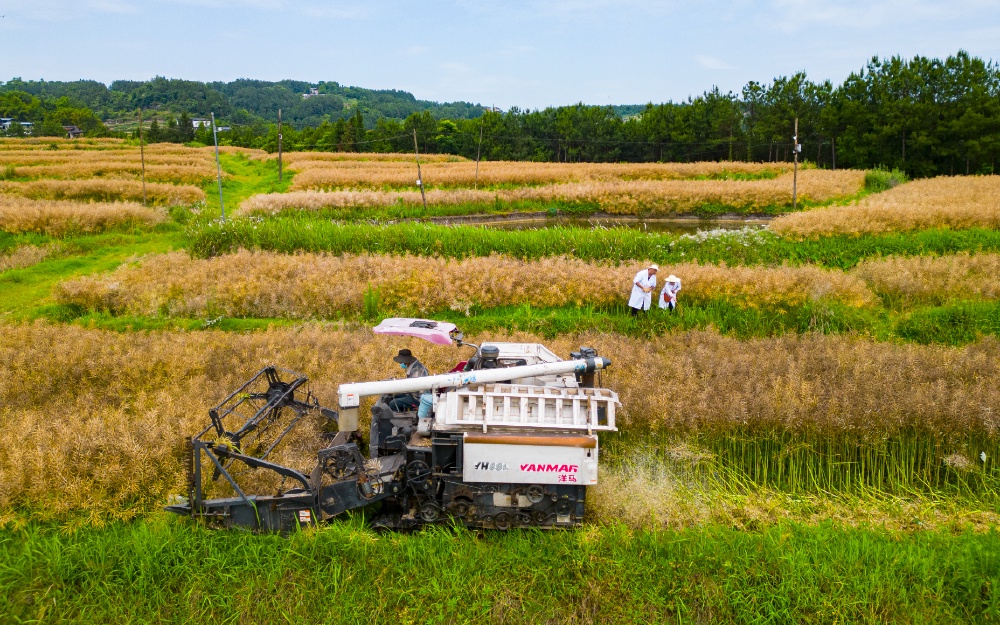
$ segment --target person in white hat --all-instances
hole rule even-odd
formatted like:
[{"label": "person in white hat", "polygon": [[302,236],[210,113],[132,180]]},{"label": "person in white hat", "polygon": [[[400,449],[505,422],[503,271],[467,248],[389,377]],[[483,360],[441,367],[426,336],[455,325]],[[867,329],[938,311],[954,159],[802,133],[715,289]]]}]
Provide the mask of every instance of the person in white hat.
[{"label": "person in white hat", "polygon": [[651,294],[656,286],[656,274],[659,266],[653,263],[649,267],[638,272],[633,279],[633,284],[630,298],[628,303],[632,316],[636,316],[641,311],[645,312],[649,310],[651,305]]},{"label": "person in white hat", "polygon": [[659,308],[673,311],[676,307],[676,300],[678,292],[681,290],[681,280],[676,276],[672,274],[667,278],[659,299]]}]

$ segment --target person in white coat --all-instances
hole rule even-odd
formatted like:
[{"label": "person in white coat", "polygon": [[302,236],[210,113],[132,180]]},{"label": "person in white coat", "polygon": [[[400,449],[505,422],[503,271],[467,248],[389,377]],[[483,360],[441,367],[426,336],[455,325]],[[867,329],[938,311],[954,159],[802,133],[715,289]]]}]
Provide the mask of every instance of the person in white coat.
[{"label": "person in white coat", "polygon": [[665,280],[665,285],[661,293],[659,301],[659,308],[673,311],[676,307],[677,294],[681,289],[681,279],[672,274]]},{"label": "person in white coat", "polygon": [[649,310],[651,306],[651,294],[656,286],[656,274],[659,266],[654,263],[647,268],[640,271],[634,277],[630,298],[628,303],[632,316],[636,316],[641,311],[645,312]]}]

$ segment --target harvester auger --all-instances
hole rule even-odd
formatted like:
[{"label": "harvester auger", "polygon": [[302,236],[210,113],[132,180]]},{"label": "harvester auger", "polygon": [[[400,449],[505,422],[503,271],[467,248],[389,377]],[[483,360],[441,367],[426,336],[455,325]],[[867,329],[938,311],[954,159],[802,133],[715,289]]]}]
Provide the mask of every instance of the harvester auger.
[{"label": "harvester auger", "polygon": [[[401,529],[442,522],[503,530],[515,527],[575,527],[583,520],[586,487],[597,483],[598,431],[615,431],[615,413],[620,404],[615,393],[594,384],[611,361],[584,347],[565,361],[540,344],[502,343],[466,344],[453,324],[419,319],[388,319],[374,329],[377,333],[413,336],[437,343],[475,346],[476,353],[447,374],[340,385],[338,412],[324,408],[308,393],[302,402],[294,397],[308,381],[298,373],[285,382],[274,367],[265,368],[209,412],[210,425],[190,440],[188,498],[166,509],[227,527],[236,526],[263,531],[284,531],[325,521],[346,511],[372,506],[376,526]],[[328,429],[311,469],[287,466],[274,460],[299,428],[309,419],[314,419],[312,433]],[[379,397],[372,406],[367,458],[361,453],[358,411],[363,397]],[[420,395],[420,408],[393,409],[394,399],[407,394]],[[262,471],[272,478],[268,495],[248,494],[248,484],[259,484]],[[208,499],[203,495],[216,484],[229,489],[225,497]],[[212,475],[207,481],[202,468],[212,466]]]}]

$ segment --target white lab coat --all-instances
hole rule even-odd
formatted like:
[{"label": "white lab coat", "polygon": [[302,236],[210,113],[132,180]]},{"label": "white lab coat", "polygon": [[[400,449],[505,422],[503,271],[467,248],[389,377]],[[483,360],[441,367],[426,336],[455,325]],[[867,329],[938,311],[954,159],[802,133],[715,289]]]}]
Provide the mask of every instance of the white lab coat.
[{"label": "white lab coat", "polygon": [[632,289],[628,305],[632,308],[643,310],[649,310],[651,306],[651,292],[644,292],[641,287],[645,287],[651,289],[655,289],[656,283],[656,275],[649,275],[648,269],[639,271],[634,278]]},{"label": "white lab coat", "polygon": [[671,302],[676,306],[676,300],[677,294],[681,289],[681,282],[666,282],[659,299],[659,308],[664,309],[668,308],[668,303]]}]

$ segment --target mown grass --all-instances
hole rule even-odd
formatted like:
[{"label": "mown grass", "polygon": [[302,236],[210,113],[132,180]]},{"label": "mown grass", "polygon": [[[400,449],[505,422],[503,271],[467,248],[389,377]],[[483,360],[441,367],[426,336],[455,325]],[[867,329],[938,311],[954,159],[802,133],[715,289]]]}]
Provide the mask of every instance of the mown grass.
[{"label": "mown grass", "polygon": [[305,252],[408,254],[464,258],[498,253],[526,259],[565,255],[583,259],[616,261],[653,260],[661,264],[685,262],[726,263],[731,265],[806,264],[849,269],[863,259],[891,255],[907,256],[947,254],[961,252],[1000,251],[1000,231],[980,228],[965,230],[927,230],[911,233],[853,236],[843,235],[796,242],[765,231],[731,231],[702,236],[644,232],[629,228],[587,229],[558,227],[527,231],[509,231],[469,226],[439,226],[424,224],[398,224],[386,225],[348,224],[284,215],[266,219],[230,219],[224,222],[199,220],[189,227],[190,250],[202,258],[232,252],[240,248],[288,253]]},{"label": "mown grass", "polygon": [[756,533],[718,527],[660,532],[634,531],[615,526],[576,532],[475,533],[443,527],[407,535],[377,535],[363,528],[359,520],[284,537],[212,531],[157,519],[65,534],[42,525],[0,533],[0,609],[7,622],[202,623],[210,622],[435,623],[776,623],[992,622],[1000,617],[1000,533],[930,532],[902,535],[876,530],[844,530],[832,525],[781,524]]}]

